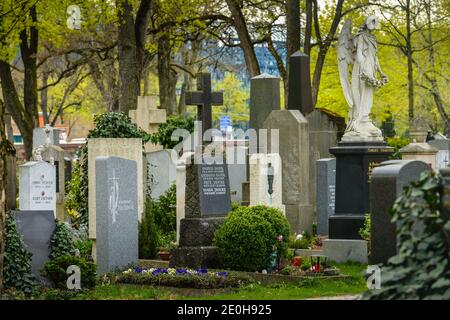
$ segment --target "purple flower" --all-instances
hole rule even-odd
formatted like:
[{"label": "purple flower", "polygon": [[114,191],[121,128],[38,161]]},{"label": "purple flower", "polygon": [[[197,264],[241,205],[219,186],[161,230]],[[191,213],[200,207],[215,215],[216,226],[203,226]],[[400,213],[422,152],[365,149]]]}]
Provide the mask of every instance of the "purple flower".
[{"label": "purple flower", "polygon": [[197,274],[200,275],[206,275],[208,271],[206,270],[208,269],[201,268],[199,269],[197,269]]},{"label": "purple flower", "polygon": [[187,270],[185,269],[176,269],[176,274],[179,275],[183,275],[187,274]]},{"label": "purple flower", "polygon": [[229,273],[224,271],[222,272],[217,272],[217,276],[221,276],[225,278],[227,278],[228,274]]},{"label": "purple flower", "polygon": [[137,266],[135,269],[136,274],[137,273],[141,273],[143,269],[141,267]]}]

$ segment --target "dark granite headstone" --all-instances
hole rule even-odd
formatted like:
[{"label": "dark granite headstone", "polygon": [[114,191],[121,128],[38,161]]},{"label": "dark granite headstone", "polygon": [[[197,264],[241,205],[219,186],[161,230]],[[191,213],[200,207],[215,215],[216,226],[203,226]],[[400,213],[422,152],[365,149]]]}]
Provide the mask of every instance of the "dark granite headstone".
[{"label": "dark granite headstone", "polygon": [[381,163],[378,167],[373,170],[372,174],[370,191],[371,223],[371,248],[369,258],[369,263],[372,264],[386,263],[390,257],[396,255],[396,228],[395,224],[391,222],[391,218],[389,211],[395,201],[401,194],[404,187],[419,179],[422,172],[431,170],[429,166],[426,162],[414,160],[393,160]]},{"label": "dark granite headstone", "polygon": [[65,182],[69,181],[71,180],[72,172],[72,163],[71,159],[67,158],[64,158],[64,162],[65,178]]},{"label": "dark granite headstone", "polygon": [[329,217],[333,215],[335,211],[335,200],[336,166],[336,158],[328,158],[326,159],[321,159],[316,161],[317,175],[317,193],[316,191],[317,199],[317,233],[320,235],[328,235],[328,223]]},{"label": "dark granite headstone", "polygon": [[372,170],[382,162],[387,161],[394,149],[386,145],[386,143],[344,143],[340,142],[337,147],[330,148],[330,153],[336,157],[336,193],[335,214],[329,218],[329,235],[330,239],[360,239],[359,230],[364,226],[365,214],[370,213],[369,191],[370,187]]},{"label": "dark granite headstone", "polygon": [[231,210],[231,206],[228,173],[225,161],[221,164],[202,161],[194,161],[195,156],[193,154],[186,167],[185,211],[185,216],[180,222],[180,232],[179,247],[171,252],[172,256],[170,262],[171,266],[182,267],[189,267],[193,268],[204,267],[210,268],[219,267],[219,261],[218,248],[212,246],[212,242],[214,233],[223,222],[226,216]]},{"label": "dark granite headstone", "polygon": [[305,116],[313,111],[312,97],[312,93],[310,79],[310,57],[299,50],[290,56],[289,61],[289,75],[288,108],[290,110],[300,110],[303,115]]},{"label": "dark granite headstone", "polygon": [[95,161],[96,187],[96,260],[99,274],[103,274],[124,267],[137,261],[138,259],[138,220],[137,197],[137,166],[135,161],[116,157],[97,157]]},{"label": "dark granite headstone", "polygon": [[12,211],[15,215],[17,230],[22,236],[25,244],[28,251],[32,253],[32,274],[42,283],[46,284],[48,283],[40,273],[45,263],[49,260],[50,250],[49,246],[51,237],[55,228],[55,220],[53,211]]}]

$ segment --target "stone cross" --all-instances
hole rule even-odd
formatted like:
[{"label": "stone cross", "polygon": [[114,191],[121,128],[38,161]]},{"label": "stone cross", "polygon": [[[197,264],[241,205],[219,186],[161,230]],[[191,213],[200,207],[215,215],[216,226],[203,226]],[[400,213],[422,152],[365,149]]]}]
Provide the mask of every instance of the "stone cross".
[{"label": "stone cross", "polygon": [[289,61],[289,78],[288,83],[289,87],[288,94],[288,101],[287,108],[290,110],[300,110],[303,115],[305,116],[313,111],[312,97],[312,93],[310,79],[310,57],[299,50],[290,56]]},{"label": "stone cross", "polygon": [[218,106],[223,104],[223,92],[212,92],[211,85],[211,75],[208,73],[199,73],[197,76],[197,91],[190,91],[186,92],[185,97],[185,101],[186,105],[198,105],[197,114],[197,120],[202,121],[202,136],[207,130],[212,128],[212,106],[214,105]]}]

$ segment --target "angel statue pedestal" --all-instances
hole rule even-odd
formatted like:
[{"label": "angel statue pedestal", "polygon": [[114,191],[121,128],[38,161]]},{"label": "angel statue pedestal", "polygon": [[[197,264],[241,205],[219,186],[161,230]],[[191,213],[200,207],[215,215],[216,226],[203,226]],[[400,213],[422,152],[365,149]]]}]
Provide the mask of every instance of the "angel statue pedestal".
[{"label": "angel statue pedestal", "polygon": [[[377,56],[377,43],[372,31],[378,28],[379,23],[376,17],[370,16],[356,34],[352,36],[350,19],[346,21],[339,38],[338,57],[338,65],[341,83],[346,101],[349,105],[349,117],[346,130],[341,141],[337,147],[330,148],[330,153],[336,157],[336,185],[335,214],[329,218],[329,239],[360,239],[359,230],[364,224],[365,214],[370,213],[369,202],[369,192],[372,169],[388,159],[395,149],[385,144],[381,131],[373,123],[370,118],[373,101],[373,92],[388,82],[387,76],[381,71]],[[349,65],[353,65],[351,76]],[[376,78],[378,73],[381,78]]]}]

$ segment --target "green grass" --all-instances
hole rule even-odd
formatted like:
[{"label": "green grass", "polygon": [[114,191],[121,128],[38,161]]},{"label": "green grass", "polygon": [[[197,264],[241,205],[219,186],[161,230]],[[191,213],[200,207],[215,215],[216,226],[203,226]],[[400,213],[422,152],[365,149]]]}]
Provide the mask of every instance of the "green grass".
[{"label": "green grass", "polygon": [[[352,276],[351,279],[338,281],[322,279],[308,279],[298,285],[292,285],[282,284],[267,286],[257,284],[253,284],[243,287],[236,292],[213,294],[211,290],[178,289],[174,289],[144,285],[120,284],[114,284],[102,286],[97,286],[95,289],[77,297],[77,299],[100,300],[112,299],[119,300],[171,299],[232,300],[272,300],[281,299],[285,300],[294,299],[303,299],[329,296],[352,295],[356,295],[360,294],[366,290],[366,285],[362,275],[366,267],[364,264],[336,264],[343,274]],[[185,293],[189,291],[189,295]]]}]

